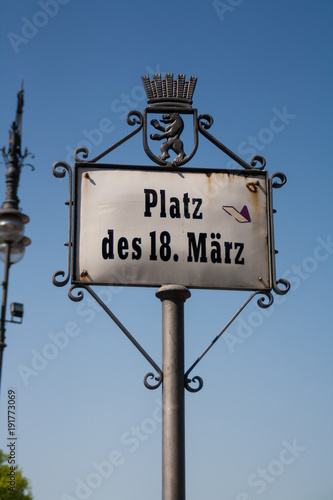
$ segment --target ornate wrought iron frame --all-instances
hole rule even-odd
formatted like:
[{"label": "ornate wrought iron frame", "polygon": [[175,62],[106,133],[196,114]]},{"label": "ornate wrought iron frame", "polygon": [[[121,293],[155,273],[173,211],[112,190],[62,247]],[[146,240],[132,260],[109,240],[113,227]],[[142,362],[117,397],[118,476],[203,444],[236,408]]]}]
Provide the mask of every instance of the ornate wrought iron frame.
[{"label": "ornate wrought iron frame", "polygon": [[[87,159],[89,155],[88,149],[83,147],[76,149],[74,157],[75,161],[73,170],[65,161],[58,161],[53,166],[53,175],[58,178],[64,178],[68,173],[69,181],[69,199],[66,203],[68,207],[68,242],[64,244],[68,247],[68,254],[67,271],[58,270],[53,274],[52,281],[55,286],[62,287],[68,284],[72,273],[72,261],[74,232],[73,225],[73,173],[77,164],[89,163],[94,164],[136,135],[143,129],[143,147],[148,157],[162,167],[172,167],[176,170],[181,171],[181,167],[192,159],[198,148],[198,132],[243,168],[249,170],[263,171],[266,165],[266,161],[262,156],[256,155],[247,163],[208,132],[213,124],[213,118],[208,114],[202,114],[197,117],[197,110],[192,108],[188,109],[176,105],[170,106],[166,108],[161,107],[145,108],[143,114],[136,110],[130,111],[127,117],[127,124],[132,127],[136,126],[133,131],[92,159]],[[191,154],[180,160],[167,162],[152,154],[147,144],[147,114],[154,112],[159,113],[166,110],[170,113],[193,113],[195,139],[194,148]],[[192,371],[226,330],[254,297],[260,296],[257,302],[260,308],[267,308],[271,306],[274,300],[272,291],[279,295],[285,295],[290,290],[290,284],[285,278],[276,279],[275,248],[273,218],[273,189],[282,187],[286,182],[286,176],[281,172],[275,172],[268,180],[269,253],[272,275],[272,285],[270,290],[260,290],[254,291],[202,353],[184,374],[184,386],[190,392],[198,392],[203,386],[203,380],[200,376],[189,377]],[[150,372],[144,376],[144,385],[149,389],[157,389],[163,381],[163,373],[159,366],[142,347],[132,335],[88,284],[72,284],[68,292],[69,298],[77,303],[83,299],[85,290],[92,296],[151,365],[157,374]],[[72,293],[78,289],[77,294]],[[195,383],[195,387],[190,386]]]}]

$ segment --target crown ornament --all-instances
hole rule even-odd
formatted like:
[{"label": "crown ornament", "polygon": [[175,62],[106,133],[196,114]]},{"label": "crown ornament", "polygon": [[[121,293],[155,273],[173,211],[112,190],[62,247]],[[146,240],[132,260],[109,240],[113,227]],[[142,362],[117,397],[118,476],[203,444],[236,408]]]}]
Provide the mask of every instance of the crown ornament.
[{"label": "crown ornament", "polygon": [[193,95],[198,78],[190,76],[188,81],[185,81],[185,75],[178,74],[176,81],[173,77],[173,73],[165,73],[165,79],[161,79],[161,74],[153,74],[153,78],[151,81],[148,75],[141,77],[147,97],[147,102],[149,106],[166,106],[187,107],[191,107]]}]

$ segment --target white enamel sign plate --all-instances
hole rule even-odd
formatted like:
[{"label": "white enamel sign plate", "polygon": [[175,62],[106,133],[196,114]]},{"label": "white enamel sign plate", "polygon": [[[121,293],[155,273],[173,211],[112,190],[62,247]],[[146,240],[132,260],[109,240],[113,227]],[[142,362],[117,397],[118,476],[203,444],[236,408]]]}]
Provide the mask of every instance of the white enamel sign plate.
[{"label": "white enamel sign plate", "polygon": [[267,172],[255,171],[192,169],[185,168],[180,171],[158,167],[139,167],[114,165],[76,164],[75,170],[73,283],[104,285],[159,286],[163,284],[180,284],[188,287],[236,290],[262,290],[271,288],[269,249],[267,183]]}]

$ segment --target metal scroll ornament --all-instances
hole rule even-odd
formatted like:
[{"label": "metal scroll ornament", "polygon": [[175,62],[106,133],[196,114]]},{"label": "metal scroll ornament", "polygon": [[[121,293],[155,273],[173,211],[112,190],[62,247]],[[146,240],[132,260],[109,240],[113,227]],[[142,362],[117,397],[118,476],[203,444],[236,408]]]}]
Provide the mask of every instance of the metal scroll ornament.
[{"label": "metal scroll ornament", "polygon": [[[74,152],[75,164],[73,169],[63,161],[56,162],[53,166],[53,173],[56,178],[64,178],[68,173],[69,183],[68,216],[68,240],[65,244],[68,248],[68,258],[67,271],[57,270],[53,276],[53,284],[58,287],[66,286],[73,275],[73,201],[74,187],[73,176],[76,164],[95,164],[143,130],[143,148],[148,157],[158,166],[179,169],[193,158],[197,150],[199,133],[243,168],[249,170],[265,170],[266,162],[262,156],[256,155],[248,163],[215,138],[209,131],[213,124],[213,118],[208,114],[202,114],[198,116],[197,109],[192,107],[194,91],[197,83],[197,77],[190,77],[187,81],[184,75],[177,75],[176,79],[168,72],[163,80],[160,74],[154,74],[151,79],[143,75],[142,80],[147,97],[148,106],[141,112],[133,109],[127,116],[127,124],[134,128],[130,133],[92,159],[88,159],[89,153],[88,148],[79,148]],[[258,300],[258,307],[267,308],[273,303],[272,291],[280,295],[286,294],[291,287],[287,279],[276,279],[275,250],[273,219],[273,189],[280,188],[286,183],[286,176],[278,171],[270,177],[268,184],[268,207],[269,247],[271,274],[271,290],[255,290],[187,371],[184,376],[184,387],[191,392],[197,392],[203,387],[203,380],[198,376],[190,377],[191,372],[235,319],[254,297],[262,296]],[[73,282],[68,294],[72,301],[82,301],[85,290],[94,298],[151,365],[156,373],[149,372],[144,378],[146,388],[155,389],[160,386],[163,380],[162,370],[103,302],[90,286],[84,283],[79,285]],[[184,129],[190,125],[193,129],[193,144],[189,146],[183,136]]]}]

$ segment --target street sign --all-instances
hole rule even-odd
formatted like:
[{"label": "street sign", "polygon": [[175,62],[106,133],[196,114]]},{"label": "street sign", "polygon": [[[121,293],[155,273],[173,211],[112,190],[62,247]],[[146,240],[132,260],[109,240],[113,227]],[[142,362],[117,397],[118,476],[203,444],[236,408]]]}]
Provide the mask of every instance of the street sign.
[{"label": "street sign", "polygon": [[[163,384],[163,413],[162,432],[163,476],[163,500],[185,499],[185,450],[184,389],[197,393],[203,386],[202,377],[189,374],[254,297],[261,296],[257,301],[259,307],[266,308],[273,304],[272,291],[280,295],[287,293],[291,286],[285,278],[276,279],[272,189],[285,185],[286,176],[278,171],[270,177],[264,169],[266,162],[262,156],[254,155],[248,164],[209,132],[214,119],[207,113],[198,114],[192,103],[197,78],[179,74],[175,80],[172,73],[166,73],[164,79],[158,74],[142,77],[148,105],[143,111],[133,110],[128,113],[127,122],[132,131],[92,159],[87,148],[78,146],[74,155],[74,168],[61,161],[54,164],[53,173],[57,178],[69,177],[69,215],[67,272],[58,269],[51,279],[56,286],[65,286],[71,278],[72,285],[67,294],[76,303],[84,299],[83,289],[97,302],[150,364],[153,370],[144,376],[144,386],[152,390]],[[191,295],[189,288],[232,290],[253,290],[251,295],[185,373],[184,363],[184,303]],[[163,315],[162,342],[162,368],[154,361],[90,285],[141,286],[159,287],[155,295],[162,301]],[[142,130],[144,151],[155,166],[118,165],[97,163]],[[184,167],[194,156],[198,148],[200,134],[245,170],[234,170]]]},{"label": "street sign", "polygon": [[78,161],[75,165],[74,215],[74,234],[72,284],[143,286],[159,286],[163,284],[177,284],[195,288],[238,290],[271,290],[270,232],[267,172],[258,170],[231,170],[192,168],[152,167],[97,164]]}]

